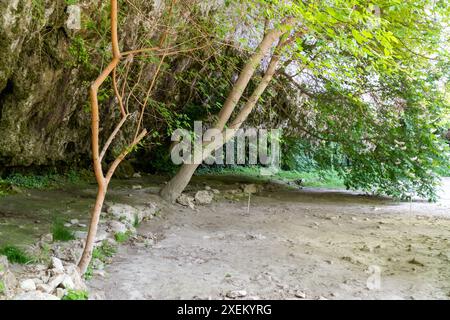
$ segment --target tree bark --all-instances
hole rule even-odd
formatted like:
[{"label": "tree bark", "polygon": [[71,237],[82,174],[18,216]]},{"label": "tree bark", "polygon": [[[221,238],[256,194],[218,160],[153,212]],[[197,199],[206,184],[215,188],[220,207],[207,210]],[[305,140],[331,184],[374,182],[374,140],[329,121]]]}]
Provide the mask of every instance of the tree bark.
[{"label": "tree bark", "polygon": [[[276,30],[271,30],[266,35],[255,53],[251,58],[242,71],[238,80],[229,95],[219,115],[219,118],[215,128],[223,131],[250,80],[254,74],[263,57],[265,56],[277,39],[279,42],[266,72],[261,82],[255,90],[243,108],[232,123],[230,129],[239,129],[242,124],[247,118],[266,89],[276,71],[280,58],[279,53],[281,49],[286,43],[285,39],[286,33],[282,38],[283,32]],[[184,164],[173,178],[161,191],[161,195],[166,201],[174,202],[181,194],[189,183],[193,175],[200,164]],[[214,142],[207,146],[207,154],[218,148],[223,146],[223,144],[216,146]],[[230,139],[233,137],[225,137],[225,139]]]},{"label": "tree bark", "polygon": [[241,73],[237,81],[234,85],[218,116],[218,120],[215,126],[215,128],[222,131],[229,120],[236,106],[242,97],[243,93],[254,74],[262,59],[268,52],[274,43],[280,38],[283,33],[281,30],[275,29],[271,29],[264,37],[256,51],[247,63]]},{"label": "tree bark", "polygon": [[118,39],[118,25],[117,21],[118,7],[118,0],[111,0],[111,37],[113,57],[112,61],[94,82],[90,88],[91,120],[91,133],[92,153],[94,170],[98,186],[96,201],[91,213],[91,219],[85,245],[82,256],[78,264],[81,274],[85,273],[91,260],[101,212],[106,195],[108,186],[115,171],[118,166],[134,147],[144,138],[147,133],[145,129],[133,140],[115,160],[111,165],[105,178],[102,166],[102,159],[114,138],[120,130],[128,117],[121,102],[119,103],[122,116],[122,119],[107,141],[101,153],[99,143],[99,131],[100,123],[98,97],[98,91],[100,87],[111,73],[113,73],[113,80],[114,90],[120,102],[121,97],[117,89],[117,84],[115,80],[115,71],[117,66],[120,62],[121,56]]}]

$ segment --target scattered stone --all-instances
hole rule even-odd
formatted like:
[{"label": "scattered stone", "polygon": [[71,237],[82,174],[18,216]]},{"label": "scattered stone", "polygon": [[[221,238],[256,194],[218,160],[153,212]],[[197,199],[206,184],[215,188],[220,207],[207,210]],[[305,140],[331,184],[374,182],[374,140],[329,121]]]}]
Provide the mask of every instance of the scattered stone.
[{"label": "scattered stone", "polygon": [[107,239],[109,235],[109,233],[101,228],[98,229],[95,240],[96,243],[100,243]]},{"label": "scattered stone", "polygon": [[36,286],[37,290],[38,290],[45,293],[50,293],[54,290],[48,285],[43,283],[41,284],[37,284]]},{"label": "scattered stone", "polygon": [[73,225],[70,223],[66,223],[65,222],[64,227],[69,228]]},{"label": "scattered stone", "polygon": [[95,270],[103,270],[104,268],[104,264],[101,260],[96,258],[92,260],[92,265]]},{"label": "scattered stone", "polygon": [[126,221],[130,223],[130,224],[134,224],[136,217],[138,214],[137,210],[133,207],[129,205],[125,204],[107,204],[107,213],[112,216],[115,220]]},{"label": "scattered stone", "polygon": [[264,240],[267,238],[263,235],[259,234],[247,234],[246,237],[247,240]]},{"label": "scattered stone", "polygon": [[18,282],[15,276],[11,271],[7,270],[5,271],[3,271],[2,274],[0,272],[1,277],[0,278],[3,282],[4,288],[4,292],[6,295],[7,296],[11,296],[13,293],[18,284]]},{"label": "scattered stone", "polygon": [[295,296],[298,298],[302,299],[306,299],[306,294],[302,291],[298,290],[295,292]]},{"label": "scattered stone", "polygon": [[56,257],[52,257],[51,260],[51,265],[53,269],[56,273],[64,273],[64,267],[62,261],[60,259]]},{"label": "scattered stone", "polygon": [[258,192],[258,187],[254,184],[247,184],[242,187],[244,193],[249,194],[253,194]]},{"label": "scattered stone", "polygon": [[190,207],[191,209],[195,209],[194,198],[189,196],[185,194],[183,194],[177,199],[177,203],[183,206]]},{"label": "scattered stone", "polygon": [[85,224],[80,223],[79,222],[78,227],[85,228],[88,226]]},{"label": "scattered stone", "polygon": [[213,193],[210,192],[205,190],[206,191],[198,191],[195,195],[195,203],[201,205],[205,205],[210,204],[213,200],[214,196]]},{"label": "scattered stone", "polygon": [[220,194],[220,191],[217,189],[212,189],[211,191],[215,194],[218,195],[216,194]]},{"label": "scattered stone", "polygon": [[210,186],[205,186],[205,190],[207,191],[211,191],[212,190]]},{"label": "scattered stone", "polygon": [[246,297],[247,295],[247,291],[243,290],[234,290],[226,293],[226,297],[233,299]]},{"label": "scattered stone", "polygon": [[74,219],[70,220],[70,223],[73,225],[75,225],[79,223],[79,220],[77,219]]},{"label": "scattered stone", "polygon": [[118,221],[112,220],[107,223],[108,230],[113,233],[126,233],[128,230],[128,228],[122,223]]},{"label": "scattered stone", "polygon": [[75,285],[73,281],[69,275],[65,275],[65,276],[62,282],[61,281],[61,286],[66,289],[75,289]]},{"label": "scattered stone", "polygon": [[85,231],[75,231],[74,233],[74,237],[77,239],[86,239],[88,233]]},{"label": "scattered stone", "polygon": [[56,296],[60,299],[62,299],[66,294],[66,290],[65,290],[62,288],[57,288],[56,291]]},{"label": "scattered stone", "polygon": [[94,276],[105,277],[106,275],[105,271],[103,270],[94,270],[93,273]]},{"label": "scattered stone", "polygon": [[100,292],[96,292],[90,293],[89,298],[89,300],[106,300],[106,296],[104,292],[102,291]]},{"label": "scattered stone", "polygon": [[44,242],[45,243],[49,243],[53,242],[53,235],[51,234],[47,234],[43,235],[40,239],[40,241]]},{"label": "scattered stone", "polygon": [[54,290],[63,282],[66,276],[67,275],[62,274],[61,275],[57,275],[50,279],[48,285],[51,289],[50,291],[52,292]]},{"label": "scattered stone", "polygon": [[50,294],[39,291],[33,291],[31,292],[23,293],[18,295],[14,297],[14,300],[60,300],[58,297]]},{"label": "scattered stone", "polygon": [[76,265],[69,265],[71,266],[67,266],[66,269],[67,275],[69,275],[73,282],[75,291],[76,290],[80,290],[84,291],[87,290],[86,284],[84,282],[80,274]]},{"label": "scattered stone", "polygon": [[33,280],[29,279],[25,280],[20,283],[20,288],[25,291],[27,292],[31,291],[35,291],[36,290],[36,286]]},{"label": "scattered stone", "polygon": [[5,271],[9,268],[9,265],[7,257],[5,256],[0,255],[0,274]]},{"label": "scattered stone", "polygon": [[408,261],[408,263],[423,267],[425,266],[425,264],[417,260],[416,259],[416,258],[411,259],[413,260]]},{"label": "scattered stone", "polygon": [[132,188],[134,190],[141,190],[142,188],[142,186],[140,185],[133,185]]},{"label": "scattered stone", "polygon": [[142,178],[142,175],[139,173],[137,172],[133,174],[133,178]]}]

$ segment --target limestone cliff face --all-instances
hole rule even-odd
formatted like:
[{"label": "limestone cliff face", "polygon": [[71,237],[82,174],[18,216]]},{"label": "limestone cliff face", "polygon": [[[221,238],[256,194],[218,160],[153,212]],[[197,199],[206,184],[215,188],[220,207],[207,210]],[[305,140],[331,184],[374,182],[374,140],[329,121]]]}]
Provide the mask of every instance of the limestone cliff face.
[{"label": "limestone cliff face", "polygon": [[[71,165],[79,161],[90,161],[90,110],[88,102],[88,87],[111,58],[108,0],[0,0],[0,174],[8,173],[11,167],[25,167]],[[201,96],[196,102],[187,103],[185,97],[193,97],[193,86],[188,87],[176,77],[188,70],[200,70],[205,78],[217,71],[206,69],[194,59],[181,54],[168,57],[164,64],[165,72],[154,88],[154,99],[158,101],[145,123],[150,130],[164,131],[167,126],[166,122],[178,120],[176,112],[184,114],[183,108],[207,104],[209,100]],[[164,33],[164,23],[159,23],[159,19],[164,16],[164,0],[135,0],[131,6],[121,1],[119,19],[120,47],[125,51],[138,48],[147,43],[159,43]],[[155,64],[143,59],[133,59],[129,87],[133,89],[133,97],[145,101],[148,85],[157,69]],[[106,83],[100,93],[102,138],[108,137],[118,119],[118,113],[110,84]],[[81,28],[73,28],[73,6],[74,2],[81,13]],[[116,138],[111,155],[122,150],[127,133]],[[181,42],[197,38],[178,31],[172,40]],[[138,119],[141,105],[136,103],[131,108],[131,121]],[[211,10],[211,1],[206,8],[203,1],[198,13],[202,17]],[[184,16],[175,20],[181,31],[188,20]],[[197,117],[199,112],[208,115],[206,106],[204,110],[190,110]],[[123,129],[126,133],[133,128],[127,124]],[[175,113],[167,118],[168,111]],[[168,109],[160,108],[163,103]],[[194,83],[199,79],[194,77]]]},{"label": "limestone cliff face", "polygon": [[68,49],[73,35],[72,31],[65,28],[68,17],[65,0],[0,0],[0,166],[52,165],[88,152],[89,115],[81,109],[86,100],[86,88],[82,85],[83,81],[88,80],[82,68],[68,67],[67,61],[71,59]]}]

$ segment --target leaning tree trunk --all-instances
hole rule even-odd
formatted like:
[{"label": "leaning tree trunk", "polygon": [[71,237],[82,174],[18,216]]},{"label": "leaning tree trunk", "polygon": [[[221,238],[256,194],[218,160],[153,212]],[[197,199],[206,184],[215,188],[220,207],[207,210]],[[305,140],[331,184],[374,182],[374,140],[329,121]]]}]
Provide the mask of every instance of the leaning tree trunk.
[{"label": "leaning tree trunk", "polygon": [[[269,65],[264,77],[246,104],[233,122],[231,129],[238,129],[247,118],[272,79],[280,59],[279,52],[281,48],[286,44],[285,37],[287,34],[280,40],[284,32],[277,30],[272,30],[266,34],[255,54],[251,58],[242,71],[238,80],[229,95],[219,115],[219,118],[215,128],[221,131],[223,131],[250,80],[255,72],[262,59],[267,53],[275,42],[279,39],[279,43]],[[196,170],[200,164],[184,164],[178,172],[162,190],[161,195],[166,201],[174,202],[181,194],[187,186]],[[208,150],[203,157],[224,144],[216,145],[213,143],[207,146]]]}]

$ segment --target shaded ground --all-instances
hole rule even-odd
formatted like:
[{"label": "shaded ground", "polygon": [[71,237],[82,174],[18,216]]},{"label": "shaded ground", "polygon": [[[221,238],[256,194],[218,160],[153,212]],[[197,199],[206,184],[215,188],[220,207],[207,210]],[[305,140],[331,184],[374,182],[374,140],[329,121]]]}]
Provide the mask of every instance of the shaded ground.
[{"label": "shaded ground", "polygon": [[[366,197],[353,193],[324,190],[286,190],[277,186],[275,192],[265,192],[251,198],[250,213],[247,212],[247,199],[233,201],[222,198],[208,206],[200,207],[195,211],[178,206],[165,206],[160,219],[141,226],[139,233],[152,234],[158,241],[151,247],[123,245],[104,278],[96,277],[90,283],[91,289],[101,297],[112,299],[161,299],[222,298],[234,290],[245,290],[247,299],[257,298],[264,299],[273,298],[294,299],[305,296],[312,299],[448,299],[450,292],[450,180],[445,180],[443,199],[435,205],[424,202],[398,203],[386,199]],[[234,178],[224,182],[208,180],[208,185],[224,190],[236,187]],[[132,198],[143,198],[154,189],[135,190]],[[200,187],[205,180],[198,178],[192,189]]]},{"label": "shaded ground", "polygon": [[[106,277],[95,277],[89,284],[98,297],[113,299],[132,299],[223,298],[232,290],[246,290],[246,298],[290,298],[365,299],[393,298],[412,299],[448,299],[450,292],[450,179],[445,179],[443,200],[435,204],[425,202],[399,203],[387,199],[368,197],[349,192],[317,189],[289,190],[275,183],[272,192],[266,191],[251,198],[250,213],[247,212],[247,199],[231,200],[221,197],[211,205],[200,207],[195,211],[176,205],[163,205],[161,217],[141,226],[140,233],[153,235],[157,242],[151,247],[129,244],[122,245],[112,265],[107,267]],[[83,223],[88,223],[88,213],[95,197],[95,185],[69,186],[66,190],[36,191],[0,198],[0,244],[32,244],[41,234],[50,232],[52,220],[56,217],[66,220],[77,218]],[[132,204],[142,204],[153,198],[165,178],[149,176],[141,179],[114,182],[108,201]],[[223,196],[226,190],[236,189],[244,177],[195,177],[191,190],[202,189],[206,183],[221,190]],[[376,287],[380,279],[380,289],[369,290],[367,286]],[[142,185],[142,190],[133,190],[133,185]]]}]

